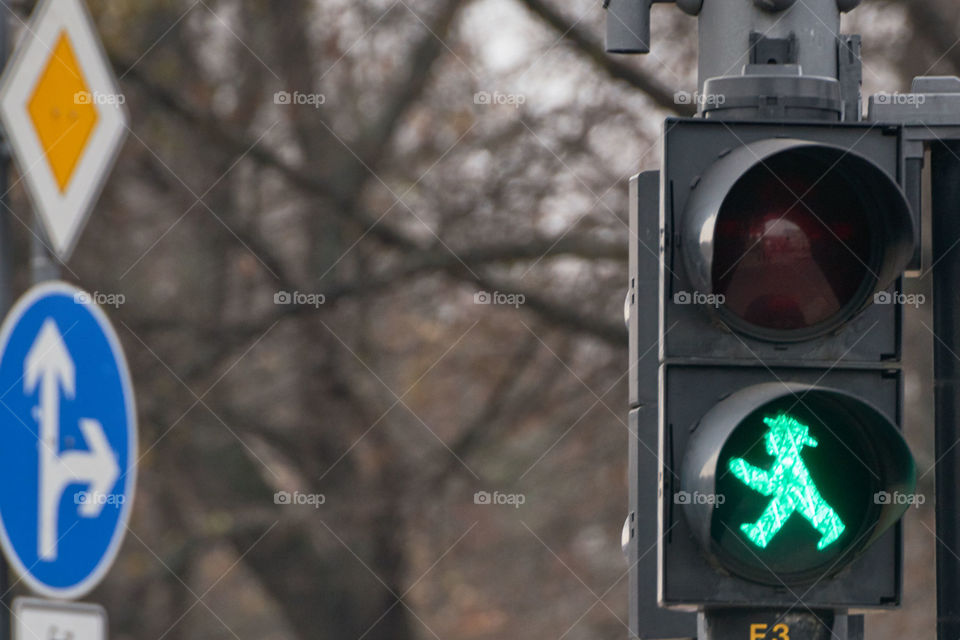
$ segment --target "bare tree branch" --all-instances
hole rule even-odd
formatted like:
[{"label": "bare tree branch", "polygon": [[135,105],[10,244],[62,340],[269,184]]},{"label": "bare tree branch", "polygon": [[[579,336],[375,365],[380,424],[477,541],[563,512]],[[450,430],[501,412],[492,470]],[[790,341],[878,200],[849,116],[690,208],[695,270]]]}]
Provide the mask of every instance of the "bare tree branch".
[{"label": "bare tree branch", "polygon": [[408,66],[406,75],[395,85],[393,95],[388,97],[385,104],[373,123],[368,126],[361,137],[359,145],[360,153],[368,166],[375,170],[383,159],[383,148],[388,144],[405,113],[421,96],[429,83],[431,70],[435,62],[447,51],[444,41],[457,14],[467,3],[456,0],[443,0],[436,12],[436,16],[425,26],[425,31],[408,56]]},{"label": "bare tree branch", "polygon": [[[624,81],[645,93],[659,106],[669,111],[685,115],[692,115],[692,111],[684,109],[677,105],[674,99],[674,92],[652,76],[636,68],[621,61],[621,59],[607,53],[602,45],[582,27],[574,24],[544,0],[518,0],[524,5],[572,43],[595,64],[615,79]],[[599,11],[601,5],[598,1],[597,6]]]}]

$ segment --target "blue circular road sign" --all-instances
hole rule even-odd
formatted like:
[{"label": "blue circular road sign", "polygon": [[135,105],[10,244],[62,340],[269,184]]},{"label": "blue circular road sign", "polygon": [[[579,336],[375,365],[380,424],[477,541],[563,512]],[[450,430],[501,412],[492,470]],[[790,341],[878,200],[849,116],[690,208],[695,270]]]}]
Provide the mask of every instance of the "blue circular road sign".
[{"label": "blue circular road sign", "polygon": [[126,531],[135,486],[137,441],[134,399],[128,368],[117,337],[104,312],[82,290],[60,281],[36,285],[17,302],[0,328],[0,542],[11,565],[32,590],[44,596],[67,599],[80,597],[97,585],[111,565]]}]

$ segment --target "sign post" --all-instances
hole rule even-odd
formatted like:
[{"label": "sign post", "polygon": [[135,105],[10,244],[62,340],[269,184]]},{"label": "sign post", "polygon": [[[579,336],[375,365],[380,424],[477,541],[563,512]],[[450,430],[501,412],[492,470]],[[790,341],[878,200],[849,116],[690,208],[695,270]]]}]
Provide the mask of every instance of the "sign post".
[{"label": "sign post", "polygon": [[[11,149],[5,134],[0,141],[0,192],[0,313],[5,315],[12,303],[12,270],[9,214],[7,207],[8,178],[10,154]],[[5,558],[0,553],[0,640],[10,640],[10,590],[9,569]],[[8,16],[5,12],[0,19],[0,68],[6,65],[8,54]]]},{"label": "sign post", "polygon": [[[59,271],[54,260],[68,260],[125,137],[128,122],[124,101],[83,0],[40,0],[15,55],[0,79],[0,113],[4,142],[0,157],[0,186],[6,187],[7,157],[14,156],[35,211],[30,265],[35,286],[15,304],[0,328],[0,400],[7,411],[0,454],[0,480],[6,488],[0,495],[0,547],[22,581],[35,593],[60,600],[79,598],[95,587],[109,570],[123,540],[130,514],[136,475],[136,415],[131,380],[119,341],[104,312],[81,289],[55,280]],[[14,606],[13,636],[18,639],[105,640],[106,612],[99,606],[19,597]],[[0,210],[0,310],[6,311],[10,302],[6,214]],[[10,637],[6,603],[0,613],[0,640]],[[6,18],[0,26],[0,59],[6,59]],[[0,589],[6,598],[6,563],[0,564]]]}]

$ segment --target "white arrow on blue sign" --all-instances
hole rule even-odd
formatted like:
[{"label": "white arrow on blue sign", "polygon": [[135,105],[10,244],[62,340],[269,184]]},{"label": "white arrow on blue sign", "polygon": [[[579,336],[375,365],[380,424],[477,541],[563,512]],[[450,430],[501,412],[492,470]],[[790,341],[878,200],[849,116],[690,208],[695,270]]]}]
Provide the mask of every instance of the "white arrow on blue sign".
[{"label": "white arrow on blue sign", "polygon": [[0,329],[0,542],[11,565],[32,590],[44,596],[69,599],[83,596],[101,580],[111,565],[126,531],[135,485],[137,438],[134,400],[129,373],[117,336],[102,310],[83,291],[64,282],[38,284],[16,303]]}]

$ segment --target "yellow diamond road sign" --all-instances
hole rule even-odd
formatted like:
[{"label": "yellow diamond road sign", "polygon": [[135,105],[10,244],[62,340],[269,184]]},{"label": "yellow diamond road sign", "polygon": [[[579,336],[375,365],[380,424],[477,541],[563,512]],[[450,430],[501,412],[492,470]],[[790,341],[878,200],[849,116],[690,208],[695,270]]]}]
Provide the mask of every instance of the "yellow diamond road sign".
[{"label": "yellow diamond road sign", "polygon": [[126,133],[127,114],[113,74],[82,0],[43,0],[36,10],[0,82],[0,122],[17,160],[22,177],[53,248],[63,260],[68,257],[107,176]]},{"label": "yellow diamond road sign", "polygon": [[[45,69],[41,74],[35,90],[28,104],[30,119],[35,129],[61,192],[65,192],[97,121],[97,109],[92,102],[92,93],[83,78],[83,71],[78,64],[66,32],[61,32]],[[78,101],[72,96],[84,96],[91,95],[90,101]]]}]

